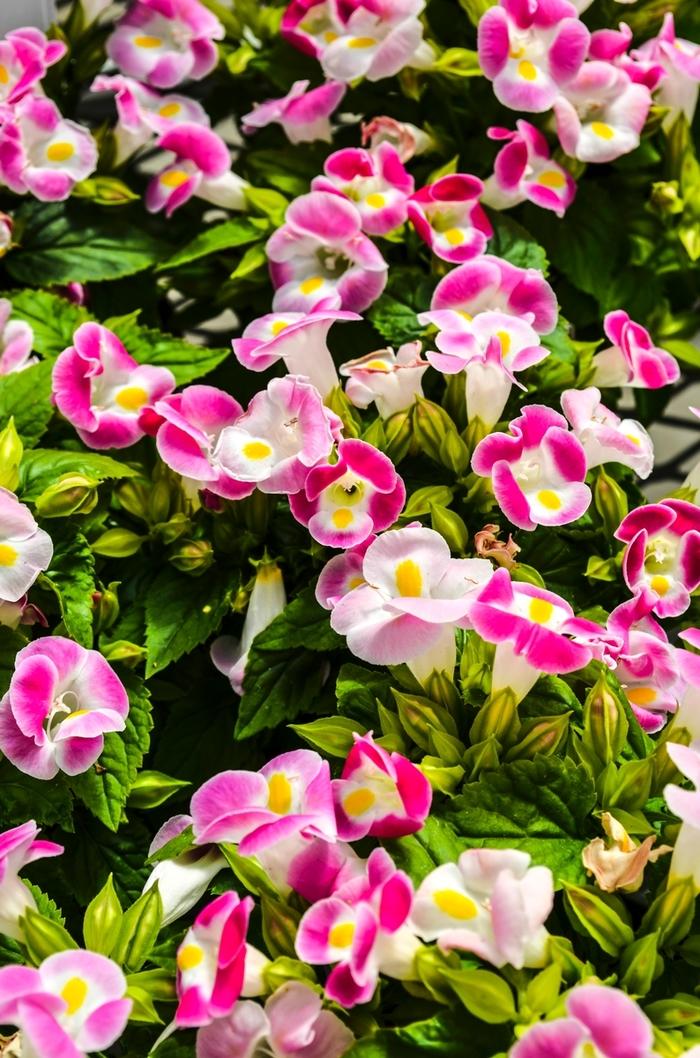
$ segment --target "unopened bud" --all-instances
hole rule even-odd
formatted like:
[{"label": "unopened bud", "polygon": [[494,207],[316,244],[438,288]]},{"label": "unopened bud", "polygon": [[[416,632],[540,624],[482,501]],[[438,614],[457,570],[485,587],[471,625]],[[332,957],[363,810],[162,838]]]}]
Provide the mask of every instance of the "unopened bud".
[{"label": "unopened bud", "polygon": [[148,518],[151,523],[156,524],[167,521],[170,512],[171,502],[171,493],[170,486],[167,480],[158,480],[153,485],[150,491],[148,502]]},{"label": "unopened bud", "polygon": [[97,554],[112,558],[122,558],[129,557],[137,553],[142,543],[146,538],[124,528],[114,528],[106,531],[91,544],[92,550]]},{"label": "unopened bud", "polygon": [[678,181],[672,181],[653,182],[650,200],[652,208],[660,215],[671,215],[682,213],[684,209],[683,199],[679,193]]},{"label": "unopened bud", "polygon": [[296,952],[295,941],[301,916],[298,912],[292,909],[288,903],[277,900],[263,893],[261,898],[262,926],[263,936],[268,950],[273,957],[285,956],[294,957]]},{"label": "unopened bud", "polygon": [[622,705],[610,687],[604,674],[601,675],[589,692],[584,704],[583,716],[584,722],[584,741],[586,745],[604,765],[616,760],[619,756],[625,744],[629,725]]},{"label": "unopened bud", "polygon": [[135,517],[143,521],[148,521],[148,506],[150,486],[142,482],[127,480],[116,489],[115,494],[122,508]]},{"label": "unopened bud", "polygon": [[23,444],[17,432],[14,422],[14,417],[11,417],[7,425],[0,433],[0,486],[11,491],[15,490],[19,481],[19,469],[23,453]]},{"label": "unopened bud", "polygon": [[293,958],[283,956],[267,963],[262,972],[263,979],[267,990],[273,993],[284,984],[290,981],[301,981],[316,985],[316,977],[313,968]]},{"label": "unopened bud", "polygon": [[472,743],[478,743],[493,735],[501,745],[513,744],[517,738],[520,730],[520,723],[515,695],[508,689],[504,689],[489,697],[479,710],[470,730],[470,739]]},{"label": "unopened bud", "polygon": [[385,440],[384,453],[397,465],[406,455],[410,449],[413,428],[412,423],[412,413],[410,409],[396,413],[383,422]]},{"label": "unopened bud", "polygon": [[466,751],[463,757],[463,764],[465,768],[467,783],[476,780],[482,772],[494,770],[500,766],[499,751],[501,746],[495,736],[491,735],[482,742],[471,745]]},{"label": "unopened bud", "polygon": [[360,417],[340,385],[338,385],[327,395],[324,401],[325,405],[340,418],[343,424],[343,435],[347,438],[358,438],[362,432],[362,425]]},{"label": "unopened bud", "polygon": [[470,457],[469,449],[458,433],[453,423],[452,428],[445,435],[440,446],[440,462],[456,475],[463,475],[469,467]]},{"label": "unopened bud", "polygon": [[123,915],[117,939],[112,954],[113,959],[132,973],[139,970],[148,957],[155,943],[162,923],[163,913],[163,906],[157,882],[154,882]]},{"label": "unopened bud", "polygon": [[68,473],[63,475],[53,484],[48,487],[36,500],[36,509],[38,514],[44,518],[59,517],[65,517],[72,515],[90,513],[95,507],[98,501],[98,481],[85,475]]},{"label": "unopened bud", "polygon": [[619,484],[603,468],[599,466],[593,491],[594,505],[604,524],[608,534],[612,536],[628,512],[628,502],[626,494]]},{"label": "unopened bud", "polygon": [[212,566],[214,559],[214,553],[211,543],[206,540],[183,540],[169,556],[170,563],[180,571],[195,576],[199,576]]},{"label": "unopened bud", "polygon": [[618,807],[630,812],[642,809],[649,798],[651,790],[651,785],[654,774],[654,762],[653,757],[625,762],[618,769],[615,787],[605,804],[606,808]]},{"label": "unopened bud", "polygon": [[444,506],[436,504],[431,507],[431,523],[434,530],[440,533],[447,543],[453,553],[463,555],[466,551],[469,541],[469,536],[467,528],[463,520],[458,514]]},{"label": "unopened bud", "polygon": [[663,962],[658,953],[659,932],[651,932],[645,936],[638,938],[624,951],[620,960],[620,982],[626,991],[635,995],[642,996],[647,994],[653,982],[663,969]]},{"label": "unopened bud", "polygon": [[145,659],[147,652],[144,647],[126,640],[115,640],[114,642],[101,645],[101,653],[108,662],[123,662],[125,665],[133,667]]},{"label": "unopened bud", "polygon": [[407,735],[422,749],[427,752],[430,748],[429,739],[429,732],[431,728],[445,731],[453,736],[457,736],[457,730],[455,722],[447,710],[423,696],[404,694],[392,687],[392,694],[396,703],[400,720]]},{"label": "unopened bud", "polygon": [[695,906],[695,885],[692,877],[685,877],[667,887],[651,904],[642,921],[642,930],[649,933],[659,931],[659,947],[676,945],[688,935],[692,924]]},{"label": "unopened bud", "polygon": [[580,927],[594,939],[607,954],[616,957],[622,949],[631,944],[634,939],[634,933],[630,925],[624,921],[613,905],[614,898],[605,897],[592,887],[571,885],[564,883],[566,908]]},{"label": "unopened bud", "polygon": [[120,610],[117,592],[118,582],[111,582],[106,589],[95,593],[93,600],[95,611],[95,626],[97,632],[105,631],[111,627],[118,618]]},{"label": "unopened bud", "polygon": [[507,753],[504,759],[506,762],[522,759],[533,759],[537,753],[544,756],[552,755],[556,751],[568,734],[570,711],[559,715],[527,719],[522,722],[519,740]]},{"label": "unopened bud", "polygon": [[110,874],[104,886],[91,902],[86,909],[83,922],[83,934],[86,947],[90,950],[106,956],[110,955],[116,943],[122,917],[122,910],[120,902],[113,885],[112,875]]},{"label": "unopened bud", "polygon": [[[450,464],[443,459],[443,445],[448,435],[453,437],[467,450],[458,434],[454,423],[445,410],[433,402],[418,396],[413,407],[413,417],[414,435],[422,452],[434,461],[449,466]],[[445,459],[451,458],[445,449]]]},{"label": "unopened bud", "polygon": [[310,745],[328,755],[343,758],[347,756],[354,743],[354,734],[362,735],[366,734],[366,728],[352,719],[342,716],[335,716],[327,718],[322,718],[303,724],[291,724],[287,726]]}]

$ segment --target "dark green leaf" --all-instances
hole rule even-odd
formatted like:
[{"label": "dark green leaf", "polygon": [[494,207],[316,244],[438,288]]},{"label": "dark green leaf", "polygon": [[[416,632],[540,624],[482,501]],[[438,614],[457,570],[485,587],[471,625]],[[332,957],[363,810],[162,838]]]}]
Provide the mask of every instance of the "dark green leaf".
[{"label": "dark green leaf", "polygon": [[84,322],[91,319],[87,310],[54,293],[42,290],[25,289],[9,294],[13,308],[12,317],[26,321],[31,326],[34,333],[33,349],[46,359],[53,360],[65,349],[71,345],[75,330]]},{"label": "dark green leaf", "polygon": [[109,326],[121,340],[129,352],[138,362],[167,368],[172,371],[179,386],[208,374],[230,355],[230,349],[212,348],[194,344],[181,338],[150,328],[139,325],[136,320],[138,312],[128,316],[105,321],[105,325]]},{"label": "dark green leaf", "polygon": [[367,313],[367,317],[382,337],[393,345],[397,346],[405,342],[413,340],[420,336],[424,329],[418,322],[416,313],[410,306],[405,304],[388,294],[383,294],[372,306]]},{"label": "dark green leaf", "polygon": [[[384,1029],[357,1041],[344,1058],[427,1058],[464,1058],[465,1054],[474,1055],[491,1055],[507,1049],[512,1040],[510,1030],[478,1021],[466,1012],[444,1012],[428,1020],[417,1022],[400,1028]],[[464,1048],[468,1040],[468,1050]]]},{"label": "dark green leaf", "polygon": [[264,221],[240,217],[213,226],[198,234],[195,238],[158,267],[158,271],[166,271],[194,261],[213,253],[217,253],[240,246],[246,245],[260,240],[269,226]]},{"label": "dark green leaf", "polygon": [[548,267],[547,255],[544,249],[526,229],[511,218],[500,212],[492,211],[489,215],[493,228],[493,234],[489,242],[488,252],[504,259],[517,266],[523,268],[537,268],[546,274]]},{"label": "dark green leaf", "polygon": [[85,647],[91,647],[93,640],[93,595],[95,591],[94,558],[90,546],[84,536],[70,524],[52,526],[52,538],[54,546],[54,553],[50,567],[43,576],[42,581],[48,582],[58,598],[62,619],[68,635]]},{"label": "dark green leaf", "polygon": [[20,469],[20,481],[18,492],[23,501],[33,501],[60,476],[69,473],[83,474],[101,481],[135,476],[137,472],[134,468],[105,455],[80,451],[71,451],[43,449],[25,452]]},{"label": "dark green leaf", "polygon": [[219,567],[198,578],[189,577],[167,567],[162,569],[149,588],[146,599],[146,645],[148,652],[146,676],[151,676],[196,647],[216,631],[229,606],[231,593],[236,582]]}]

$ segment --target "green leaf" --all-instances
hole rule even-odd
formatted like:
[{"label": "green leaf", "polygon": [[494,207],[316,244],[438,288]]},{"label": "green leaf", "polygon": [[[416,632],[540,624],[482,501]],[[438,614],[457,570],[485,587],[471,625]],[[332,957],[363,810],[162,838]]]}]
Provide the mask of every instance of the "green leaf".
[{"label": "green leaf", "polygon": [[10,418],[14,416],[15,426],[25,446],[30,447],[36,444],[44,434],[53,415],[54,408],[51,402],[51,365],[47,362],[41,362],[19,372],[15,372],[0,378],[0,430],[6,426]]},{"label": "green leaf", "polygon": [[72,801],[68,787],[63,776],[58,776],[50,782],[35,779],[22,773],[5,759],[0,764],[0,802],[2,806],[2,818],[4,826],[17,826],[32,818],[40,825],[47,826],[58,824],[65,830],[72,830]]},{"label": "green leaf", "polygon": [[152,869],[145,863],[145,853],[152,835],[140,821],[133,820],[120,826],[116,833],[99,823],[97,819],[85,813],[74,835],[65,840],[66,851],[60,861],[61,869],[70,882],[71,890],[79,904],[85,908],[107,881],[109,874],[113,875],[115,889],[122,906],[128,906],[138,898]]},{"label": "green leaf", "polygon": [[104,324],[114,331],[134,358],[140,363],[168,368],[174,375],[178,386],[208,374],[230,355],[230,349],[213,348],[197,345],[178,337],[137,324],[138,311],[128,316],[109,319]]},{"label": "green leaf", "polygon": [[397,346],[403,343],[417,338],[423,334],[424,329],[418,321],[416,312],[410,307],[388,294],[383,294],[372,306],[367,313],[367,317],[382,337],[393,345]]},{"label": "green leaf", "polygon": [[166,261],[159,265],[156,271],[160,272],[170,270],[212,254],[259,241],[270,226],[264,221],[240,217],[213,226],[202,232]]},{"label": "green leaf", "polygon": [[20,469],[20,479],[18,493],[24,502],[36,500],[46,488],[64,474],[71,473],[83,474],[99,481],[132,477],[138,473],[135,469],[106,455],[77,451],[42,449],[24,453]]},{"label": "green leaf", "polygon": [[358,721],[368,729],[376,725],[378,721],[377,706],[377,698],[383,703],[391,701],[391,678],[384,672],[374,669],[369,669],[349,662],[340,668],[336,684],[337,710],[341,715]]},{"label": "green leaf", "polygon": [[677,339],[663,339],[660,344],[675,357],[683,363],[697,369],[700,368],[700,348],[692,343],[688,341]]},{"label": "green leaf", "polygon": [[93,640],[93,595],[95,591],[94,558],[90,545],[84,536],[69,523],[52,526],[52,538],[54,546],[54,554],[49,568],[42,576],[42,583],[48,583],[57,596],[64,625],[69,636],[85,647],[91,647]]},{"label": "green leaf", "polygon": [[34,335],[33,349],[46,359],[53,360],[65,349],[71,345],[75,330],[83,323],[90,319],[87,310],[56,294],[44,290],[25,289],[11,292],[8,296],[12,303],[12,318],[26,321],[32,328]]},{"label": "green leaf", "polygon": [[474,1055],[490,1055],[507,1050],[512,1041],[511,1031],[491,1025],[487,1025],[466,1013],[445,1012],[427,1020],[397,1028],[381,1029],[373,1035],[359,1039],[343,1058],[427,1058],[465,1058],[465,1054]]},{"label": "green leaf", "polygon": [[546,274],[548,269],[547,255],[544,249],[524,227],[501,212],[493,211],[488,214],[494,230],[488,248],[488,252],[502,258],[521,268],[537,268]]}]

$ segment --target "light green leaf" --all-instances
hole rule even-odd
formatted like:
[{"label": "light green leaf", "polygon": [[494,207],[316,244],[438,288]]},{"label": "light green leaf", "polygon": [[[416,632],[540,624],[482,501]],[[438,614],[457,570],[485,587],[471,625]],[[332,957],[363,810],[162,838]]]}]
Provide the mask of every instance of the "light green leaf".
[{"label": "light green leaf", "polygon": [[16,430],[27,448],[36,444],[45,432],[53,415],[54,410],[51,400],[51,364],[42,361],[22,371],[0,377],[0,430],[6,426],[10,417],[14,417]]},{"label": "light green leaf", "polygon": [[418,322],[416,313],[409,305],[405,304],[388,294],[383,294],[372,306],[367,313],[367,317],[376,329],[385,340],[396,346],[415,339],[422,335],[424,329]]},{"label": "light green leaf", "polygon": [[151,584],[146,597],[146,646],[148,653],[146,668],[147,677],[161,670],[205,641],[216,631],[229,606],[231,594],[237,583],[221,569],[216,567],[205,576],[198,578],[189,577],[165,567]]},{"label": "light green leaf", "polygon": [[688,341],[677,339],[665,339],[660,342],[661,346],[683,363],[695,368],[700,368],[700,347]]},{"label": "light green leaf", "polygon": [[239,217],[229,220],[211,227],[202,232],[156,269],[160,272],[170,270],[212,254],[259,241],[269,229],[269,224],[261,219]]},{"label": "light green leaf", "polygon": [[51,484],[64,474],[71,473],[83,474],[99,481],[132,477],[138,473],[135,469],[109,456],[81,451],[41,449],[24,453],[20,469],[20,479],[18,493],[23,501],[34,501]]},{"label": "light green leaf", "polygon": [[85,308],[74,304],[65,298],[45,290],[25,289],[11,292],[7,295],[13,304],[12,318],[26,321],[32,328],[34,335],[33,350],[46,359],[53,360],[65,349],[71,345],[75,330],[84,322],[89,320],[90,316]]}]

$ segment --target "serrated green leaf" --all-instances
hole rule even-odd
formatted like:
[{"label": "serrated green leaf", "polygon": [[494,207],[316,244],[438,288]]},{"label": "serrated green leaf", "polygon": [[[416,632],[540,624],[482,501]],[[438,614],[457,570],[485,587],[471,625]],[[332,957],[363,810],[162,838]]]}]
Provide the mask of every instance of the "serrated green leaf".
[{"label": "serrated green leaf", "polygon": [[83,323],[90,319],[90,315],[84,307],[76,305],[60,295],[44,290],[24,289],[7,294],[12,303],[12,318],[26,321],[32,328],[34,336],[33,349],[45,359],[53,360],[65,349],[71,345],[75,330]]},{"label": "serrated green leaf", "polygon": [[249,244],[260,240],[269,228],[269,224],[260,219],[238,217],[213,226],[203,231],[159,266],[156,270],[160,272],[176,268],[209,255]]},{"label": "serrated green leaf", "polygon": [[43,449],[25,452],[20,467],[20,480],[17,492],[24,502],[36,500],[47,487],[63,474],[71,473],[84,474],[100,481],[111,479],[118,479],[136,476],[137,470],[109,456],[81,451],[73,451]]},{"label": "serrated green leaf", "polygon": [[161,670],[205,641],[216,631],[229,606],[231,594],[237,582],[220,568],[215,568],[202,577],[197,578],[189,577],[166,567],[158,575],[149,587],[146,598],[146,646],[148,653],[146,668],[147,677]]},{"label": "serrated green leaf", "polygon": [[88,541],[73,525],[63,523],[52,528],[52,538],[54,546],[54,553],[49,569],[42,575],[42,583],[50,585],[57,597],[63,622],[69,636],[81,645],[90,648],[93,642],[93,595],[95,591],[95,560]]},{"label": "serrated green leaf", "polygon": [[51,402],[51,365],[47,362],[41,362],[19,372],[15,372],[0,378],[0,429],[4,429],[10,418],[14,418],[16,429],[26,447],[30,448],[39,441],[47,429],[54,412],[54,408]]},{"label": "serrated green leaf", "polygon": [[58,824],[65,830],[72,830],[72,801],[69,789],[63,776],[58,776],[49,783],[25,775],[6,760],[1,760],[0,765],[0,802],[2,806],[2,818],[4,826],[20,825],[30,819],[35,819],[37,823],[43,826]]},{"label": "serrated green leaf", "polygon": [[487,1025],[465,1012],[445,1012],[426,1020],[396,1028],[383,1029],[356,1041],[343,1058],[427,1058],[465,1058],[465,1041],[468,1041],[469,1055],[493,1055],[506,1050],[512,1041],[511,1031],[497,1026]]},{"label": "serrated green leaf", "polygon": [[530,233],[521,225],[501,212],[491,211],[489,215],[493,229],[493,234],[489,242],[488,252],[504,259],[521,268],[537,268],[546,274],[548,266],[547,255],[544,249]]},{"label": "serrated green leaf", "polygon": [[213,348],[195,344],[173,335],[140,325],[137,321],[138,311],[128,316],[105,320],[105,325],[114,331],[134,358],[140,363],[168,368],[174,375],[178,386],[200,378],[209,373],[225,360],[231,353],[230,349]]},{"label": "serrated green leaf", "polygon": [[376,329],[385,340],[396,346],[415,339],[421,336],[424,329],[418,321],[416,312],[408,305],[385,293],[371,306],[367,313],[367,317]]}]

